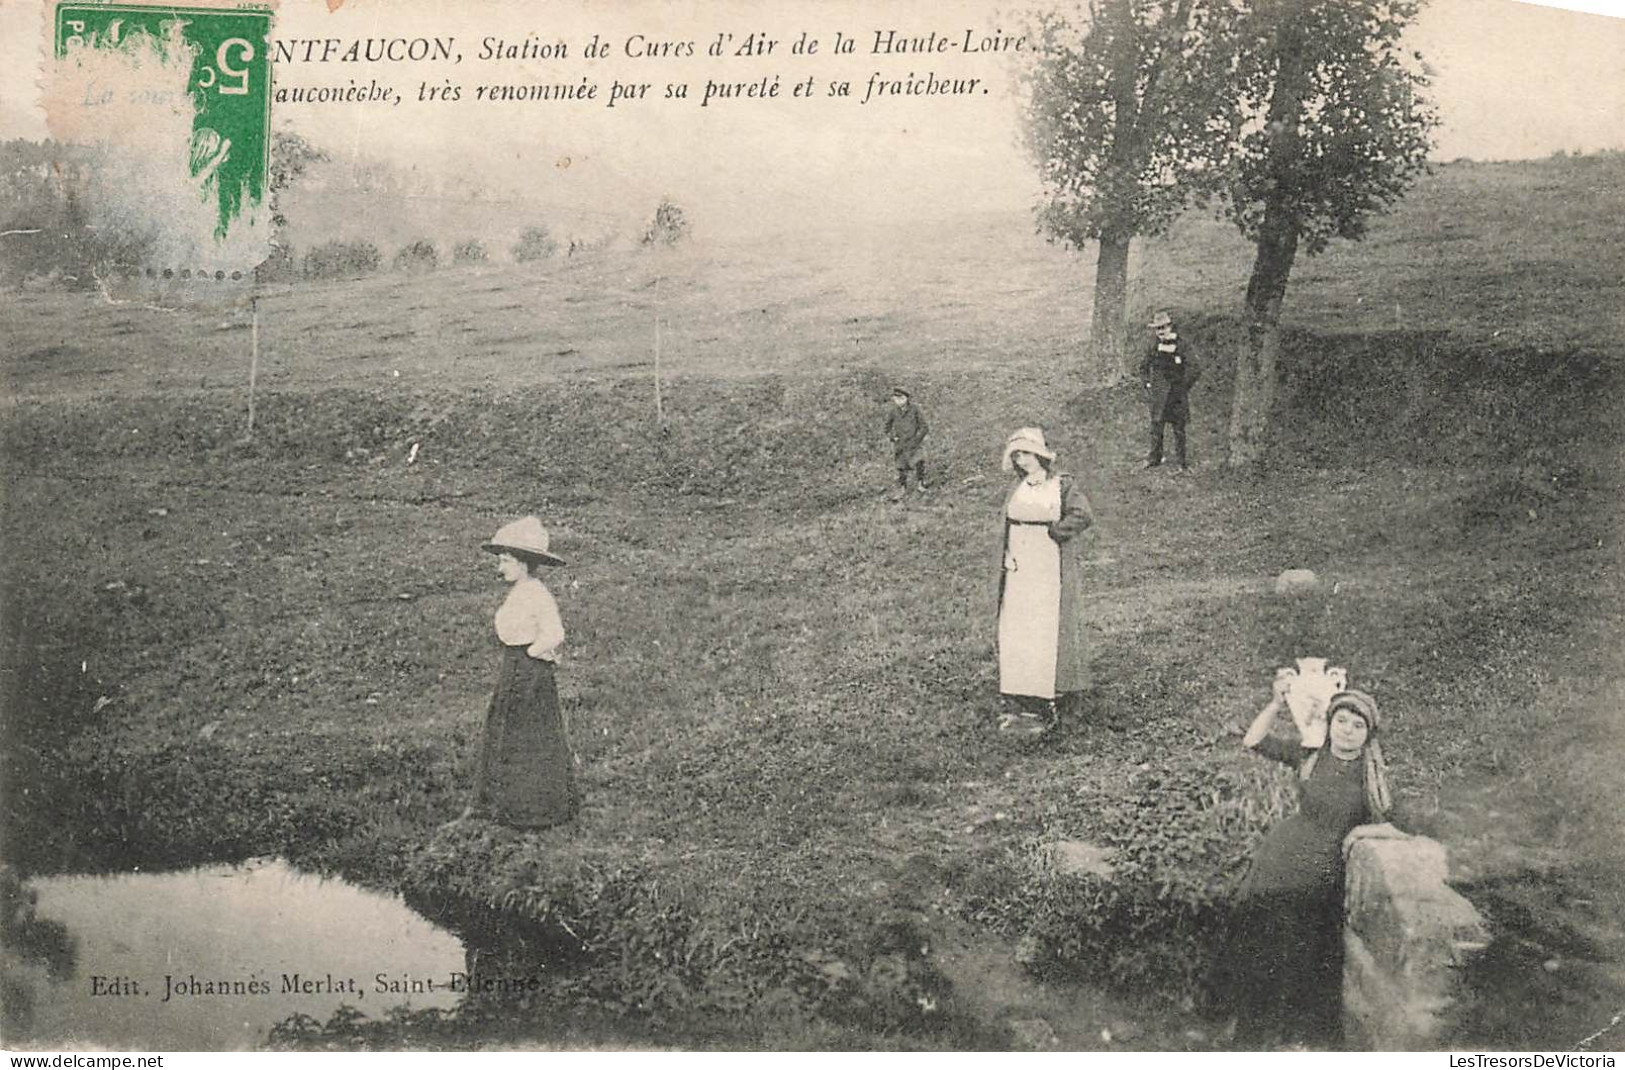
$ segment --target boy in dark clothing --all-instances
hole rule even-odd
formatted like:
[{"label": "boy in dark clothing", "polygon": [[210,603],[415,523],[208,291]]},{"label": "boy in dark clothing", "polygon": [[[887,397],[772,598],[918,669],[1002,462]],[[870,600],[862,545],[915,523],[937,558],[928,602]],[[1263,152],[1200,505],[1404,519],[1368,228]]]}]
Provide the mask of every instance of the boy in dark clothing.
[{"label": "boy in dark clothing", "polygon": [[909,470],[914,472],[917,491],[923,493],[926,489],[923,453],[923,443],[928,430],[923,414],[912,403],[908,391],[898,386],[892,392],[891,399],[893,407],[887,414],[884,427],[887,435],[893,442],[895,462],[899,475],[899,492],[907,492]]},{"label": "boy in dark clothing", "polygon": [[1173,425],[1177,458],[1181,469],[1188,468],[1187,440],[1188,394],[1199,378],[1200,370],[1195,356],[1180,338],[1168,313],[1159,311],[1148,325],[1157,335],[1145,351],[1139,370],[1150,409],[1150,448],[1146,468],[1161,466],[1163,459],[1164,424]]}]

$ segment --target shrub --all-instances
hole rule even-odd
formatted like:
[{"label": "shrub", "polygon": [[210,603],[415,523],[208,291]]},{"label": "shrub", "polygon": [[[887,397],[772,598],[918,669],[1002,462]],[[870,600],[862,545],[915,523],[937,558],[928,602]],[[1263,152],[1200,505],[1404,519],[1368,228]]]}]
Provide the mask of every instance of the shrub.
[{"label": "shrub", "polygon": [[965,914],[1023,942],[1022,961],[1037,974],[1101,980],[1129,991],[1161,990],[1199,997],[1226,937],[1232,880],[1244,869],[1248,848],[1292,807],[1293,787],[1290,773],[1269,769],[1234,772],[1189,763],[1189,758],[1156,761],[1137,775],[1128,796],[1090,804],[1102,827],[1095,838],[1114,851],[1114,876],[1058,876],[1041,859],[1043,846],[1037,839],[1012,850],[1006,864],[973,875],[966,884]]},{"label": "shrub", "polygon": [[396,271],[432,271],[438,266],[438,253],[432,241],[425,239],[418,239],[401,248],[394,257],[393,266]]},{"label": "shrub", "polygon": [[366,241],[342,241],[334,240],[315,247],[307,252],[303,261],[303,274],[311,278],[328,278],[361,275],[376,271],[381,263],[381,255],[375,245]]},{"label": "shrub", "polygon": [[533,226],[526,229],[513,249],[513,256],[516,262],[524,262],[552,257],[557,251],[557,243],[545,226]]},{"label": "shrub", "polygon": [[674,245],[686,236],[689,228],[689,223],[683,210],[668,198],[663,198],[657,208],[653,218],[641,237],[641,243],[645,245]]},{"label": "shrub", "polygon": [[298,268],[292,249],[281,241],[273,238],[270,254],[255,269],[255,279],[261,282],[280,281],[292,278],[297,274]]},{"label": "shrub", "polygon": [[483,243],[476,239],[469,239],[454,245],[453,256],[454,263],[470,263],[483,262],[488,259],[487,251]]},{"label": "shrub", "polygon": [[103,149],[49,142],[41,144],[18,140],[0,142],[0,271],[0,281],[10,287],[31,279],[81,289],[96,289],[98,277],[134,273],[151,263],[158,244],[157,224],[142,222],[116,205],[108,179],[95,177],[111,170],[107,154]]}]

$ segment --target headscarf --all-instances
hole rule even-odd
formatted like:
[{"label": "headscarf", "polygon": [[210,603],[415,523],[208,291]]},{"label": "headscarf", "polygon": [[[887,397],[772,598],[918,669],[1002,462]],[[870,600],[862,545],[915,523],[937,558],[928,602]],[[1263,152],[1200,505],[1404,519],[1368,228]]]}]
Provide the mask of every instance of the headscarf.
[{"label": "headscarf", "polygon": [[1326,712],[1328,731],[1325,741],[1300,767],[1300,778],[1306,783],[1322,754],[1330,750],[1331,744],[1329,725],[1333,714],[1340,709],[1350,710],[1360,715],[1368,725],[1368,735],[1362,749],[1363,781],[1365,798],[1370,820],[1379,823],[1386,820],[1392,804],[1387,778],[1387,771],[1379,739],[1380,714],[1374,698],[1365,692],[1351,689],[1335,694],[1328,704]]}]

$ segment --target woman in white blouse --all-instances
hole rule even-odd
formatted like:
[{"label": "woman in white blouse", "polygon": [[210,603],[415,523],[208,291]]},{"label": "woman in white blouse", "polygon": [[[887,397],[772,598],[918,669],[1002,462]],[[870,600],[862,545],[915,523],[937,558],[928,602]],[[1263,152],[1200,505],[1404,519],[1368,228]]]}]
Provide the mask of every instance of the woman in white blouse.
[{"label": "woman in white blouse", "polygon": [[527,517],[503,526],[483,549],[498,555],[498,570],[513,587],[495,615],[495,634],[502,647],[502,658],[487,717],[472,812],[518,828],[542,828],[571,820],[580,806],[573,775],[573,757],[565,733],[555,678],[555,659],[565,636],[555,599],[534,572],[538,566],[566,563],[548,551],[548,533],[536,517]]},{"label": "woman in white blouse", "polygon": [[1082,617],[1081,576],[1082,540],[1075,538],[1094,522],[1087,497],[1075,487],[1071,475],[1055,470],[1055,457],[1040,428],[1028,427],[1016,430],[1005,443],[1003,468],[1018,475],[1005,501],[1003,567],[999,592],[998,639],[1000,690],[1018,709],[1001,717],[1000,729],[1038,732],[1054,721],[1056,697],[1075,699],[1089,688],[1089,659]]}]

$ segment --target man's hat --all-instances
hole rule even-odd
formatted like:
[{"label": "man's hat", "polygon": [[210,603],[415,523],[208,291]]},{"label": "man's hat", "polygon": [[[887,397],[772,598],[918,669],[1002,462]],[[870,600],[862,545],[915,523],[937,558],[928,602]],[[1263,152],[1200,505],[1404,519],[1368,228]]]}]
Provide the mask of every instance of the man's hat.
[{"label": "man's hat", "polygon": [[1154,314],[1147,326],[1154,329],[1168,326],[1172,326],[1173,321],[1169,313],[1165,310],[1160,310]]},{"label": "man's hat", "polygon": [[911,396],[908,390],[901,386],[894,386],[891,391],[892,396],[900,396],[906,398],[910,398]]}]

